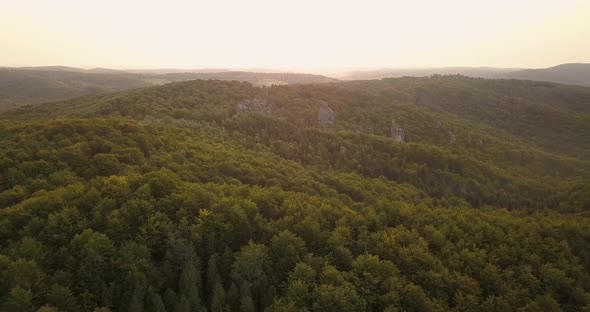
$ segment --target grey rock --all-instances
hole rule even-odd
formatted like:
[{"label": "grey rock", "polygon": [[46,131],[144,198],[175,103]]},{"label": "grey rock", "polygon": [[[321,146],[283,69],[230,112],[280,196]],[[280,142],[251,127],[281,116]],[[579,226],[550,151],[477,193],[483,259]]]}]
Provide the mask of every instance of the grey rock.
[{"label": "grey rock", "polygon": [[457,139],[455,134],[453,132],[449,131],[448,132],[448,140],[450,144],[455,144]]},{"label": "grey rock", "polygon": [[319,109],[318,114],[318,122],[320,127],[323,128],[331,128],[333,125],[335,121],[335,116],[334,112],[329,106],[326,102],[322,102]]},{"label": "grey rock", "polygon": [[358,132],[368,134],[374,134],[374,132],[373,127],[369,126],[358,125]]},{"label": "grey rock", "polygon": [[404,142],[405,140],[405,133],[403,129],[403,128],[396,123],[394,119],[393,118],[390,127],[390,136],[396,140],[400,142]]},{"label": "grey rock", "polygon": [[236,108],[236,113],[255,112],[259,112],[268,113],[272,112],[272,110],[265,100],[255,99],[247,99],[241,101],[237,103]]}]

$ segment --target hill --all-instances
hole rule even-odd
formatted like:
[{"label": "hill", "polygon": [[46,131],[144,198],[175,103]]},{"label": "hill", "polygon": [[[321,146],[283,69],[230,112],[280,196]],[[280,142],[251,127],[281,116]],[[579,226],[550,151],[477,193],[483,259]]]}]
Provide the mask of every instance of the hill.
[{"label": "hill", "polygon": [[260,87],[240,81],[196,80],[78,98],[60,102],[31,105],[0,113],[0,252],[0,307],[6,311],[35,310],[42,306],[67,311],[144,311],[472,311],[582,311],[590,305],[590,122],[590,88],[529,81],[475,79],[461,76],[431,77]]},{"label": "hill", "polygon": [[28,70],[37,71],[41,71],[62,72],[86,72],[86,70],[84,69],[67,66],[63,66],[57,65],[55,66],[32,66],[28,67],[12,68],[7,68],[9,69]]},{"label": "hill", "polygon": [[200,79],[205,80],[213,79],[214,80],[230,80],[250,82],[255,85],[260,86],[264,85],[268,86],[272,85],[299,84],[324,83],[335,82],[339,80],[332,78],[320,75],[292,73],[262,73],[235,71],[224,71],[226,72],[206,73],[176,73],[166,74],[162,76],[170,81],[179,81]]},{"label": "hill", "polygon": [[540,69],[524,69],[502,68],[480,67],[462,67],[430,68],[386,69],[375,70],[357,71],[341,74],[338,78],[345,80],[365,80],[386,78],[409,77],[425,77],[433,75],[461,75],[478,78],[505,79],[515,79],[524,80],[541,81],[575,85],[590,86],[590,64],[578,63],[580,64],[563,64],[548,68]]},{"label": "hill", "polygon": [[47,67],[13,68],[0,68],[0,110],[14,108],[24,104],[29,104],[64,100],[70,98],[162,84],[171,82],[198,79],[213,79],[246,81],[258,85],[306,83],[317,83],[332,82],[337,80],[323,76],[306,74],[286,73],[221,72],[217,73],[172,73],[168,74],[132,73],[108,69],[97,68],[87,70],[61,66],[49,66]]},{"label": "hill", "polygon": [[73,70],[65,70],[55,71],[53,67],[49,69],[0,69],[0,109],[14,107],[27,104],[61,100],[81,96],[134,88],[151,85],[140,76],[128,74],[110,73],[90,73]]},{"label": "hill", "polygon": [[503,76],[507,78],[518,79],[531,80],[553,82],[567,84],[590,86],[590,64],[579,63],[577,64],[571,63],[573,64],[565,64],[543,69],[528,69],[507,73]]},{"label": "hill", "polygon": [[458,74],[471,77],[482,78],[498,78],[507,73],[515,71],[517,69],[505,68],[481,67],[445,67],[441,68],[394,68],[388,69],[370,70],[356,71],[345,73],[337,77],[344,80],[366,80],[386,78],[413,77],[425,77],[433,75],[456,75]]},{"label": "hill", "polygon": [[[539,82],[477,79],[460,76],[386,79],[371,81],[356,81],[322,85],[277,87],[261,89],[248,84],[199,81],[169,84],[157,87],[41,105],[29,106],[4,114],[20,118],[33,118],[71,116],[81,117],[102,116],[129,116],[137,119],[170,117],[197,120],[213,118],[220,123],[224,117],[235,113],[237,101],[251,98],[265,98],[276,111],[275,117],[287,118],[299,126],[316,126],[317,105],[323,99],[340,110],[335,127],[354,132],[364,126],[372,128],[374,133],[387,135],[392,117],[413,130],[408,133],[409,140],[432,143],[440,140],[435,131],[427,132],[430,128],[423,125],[425,117],[434,128],[438,121],[453,123],[449,130],[472,132],[472,128],[486,126],[485,133],[506,140],[518,140],[552,152],[584,159],[590,159],[587,143],[590,92],[588,88]],[[211,103],[210,91],[220,93]],[[411,116],[415,112],[419,118]]]}]

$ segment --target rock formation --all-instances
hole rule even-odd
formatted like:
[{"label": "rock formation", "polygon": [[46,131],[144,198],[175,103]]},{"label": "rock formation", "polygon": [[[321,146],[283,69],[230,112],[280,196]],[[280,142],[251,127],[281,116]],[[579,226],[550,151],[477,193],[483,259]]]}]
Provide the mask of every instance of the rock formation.
[{"label": "rock formation", "polygon": [[452,144],[456,143],[456,139],[457,139],[455,134],[453,132],[449,131],[448,132],[448,140],[450,144]]},{"label": "rock formation", "polygon": [[253,112],[261,112],[268,113],[272,112],[272,108],[268,105],[266,101],[258,99],[247,99],[239,102],[238,103],[236,107],[236,112],[238,113]]},{"label": "rock formation", "polygon": [[374,134],[374,132],[373,127],[369,126],[358,125],[358,132],[368,134]]},{"label": "rock formation", "polygon": [[404,142],[405,138],[405,133],[403,129],[403,128],[396,123],[394,119],[393,118],[391,123],[390,130],[390,136],[400,142]]},{"label": "rock formation", "polygon": [[335,121],[335,115],[333,111],[328,105],[326,102],[322,102],[318,112],[318,122],[320,127],[323,128],[331,128],[333,125]]}]

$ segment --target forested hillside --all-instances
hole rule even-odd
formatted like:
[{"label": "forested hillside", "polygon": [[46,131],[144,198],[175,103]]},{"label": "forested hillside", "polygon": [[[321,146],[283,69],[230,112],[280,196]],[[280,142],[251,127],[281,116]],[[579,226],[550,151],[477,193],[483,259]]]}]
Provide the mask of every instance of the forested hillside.
[{"label": "forested hillside", "polygon": [[508,74],[519,70],[521,69],[505,68],[483,67],[444,67],[438,68],[398,68],[354,71],[345,73],[337,77],[346,80],[364,80],[388,78],[411,77],[426,77],[434,75],[456,75],[458,74],[470,77],[487,78],[495,79],[500,77],[504,74]]},{"label": "forested hillside", "polygon": [[234,81],[191,81],[23,107],[0,114],[0,311],[491,311],[584,311],[590,308],[590,88],[520,81],[474,79],[460,76],[429,77],[265,87]]},{"label": "forested hillside", "polygon": [[176,81],[183,81],[195,79],[208,79],[245,81],[257,85],[312,83],[318,83],[333,82],[338,80],[319,75],[291,73],[262,73],[231,71],[217,72],[195,72],[162,74],[150,73],[136,73],[99,68],[87,70],[61,66],[50,66],[46,67],[14,68],[0,68],[0,110],[12,109],[26,104],[30,104],[54,101],[59,101],[87,95],[92,95],[163,84]]},{"label": "forested hillside", "polygon": [[590,64],[586,63],[568,63],[546,68],[525,69],[509,68],[479,67],[453,67],[431,68],[409,68],[356,71],[341,74],[338,78],[346,80],[358,80],[405,77],[426,77],[434,75],[456,75],[458,74],[471,77],[499,79],[518,79],[536,81],[541,81],[573,85],[590,86]]},{"label": "forested hillside", "polygon": [[522,79],[555,82],[565,84],[572,84],[590,86],[590,64],[586,63],[572,63],[568,64],[563,64],[553,67],[538,69],[527,69],[511,72],[504,75],[506,77],[517,79]]},{"label": "forested hillside", "polygon": [[59,67],[41,70],[0,68],[0,110],[13,108],[26,104],[56,101],[82,96],[148,86],[153,84],[143,80],[137,75],[114,73],[88,73],[64,69]]}]

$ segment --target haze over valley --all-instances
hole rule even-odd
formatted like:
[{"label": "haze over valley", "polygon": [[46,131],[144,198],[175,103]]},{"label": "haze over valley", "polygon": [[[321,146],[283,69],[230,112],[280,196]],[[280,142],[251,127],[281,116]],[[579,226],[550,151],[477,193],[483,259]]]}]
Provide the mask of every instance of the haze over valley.
[{"label": "haze over valley", "polygon": [[459,67],[404,69],[388,69],[333,73],[334,78],[324,75],[297,73],[288,73],[269,70],[262,72],[253,72],[224,69],[205,69],[199,70],[177,69],[116,70],[103,68],[83,69],[64,66],[47,66],[16,68],[0,68],[0,110],[14,108],[22,105],[63,100],[80,96],[90,95],[164,84],[172,82],[199,79],[233,80],[249,82],[256,86],[266,86],[291,84],[336,82],[340,80],[364,80],[403,77],[423,77],[435,75],[458,75],[494,79],[517,79],[543,81],[586,86],[590,86],[590,64],[563,64],[545,69],[515,69],[480,67]]}]

